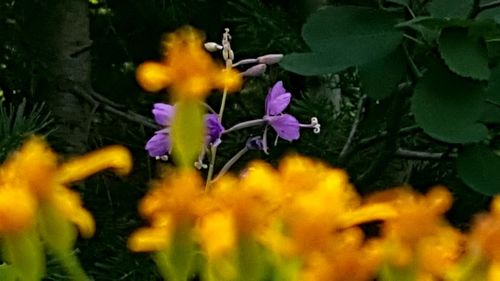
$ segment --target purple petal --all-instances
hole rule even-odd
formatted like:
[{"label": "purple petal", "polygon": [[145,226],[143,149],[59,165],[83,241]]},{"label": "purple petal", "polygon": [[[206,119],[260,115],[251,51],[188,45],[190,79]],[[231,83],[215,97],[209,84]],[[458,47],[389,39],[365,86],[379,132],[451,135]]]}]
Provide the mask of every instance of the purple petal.
[{"label": "purple petal", "polygon": [[205,123],[207,130],[207,139],[208,143],[216,144],[220,138],[224,129],[224,128],[220,122],[217,114],[209,114],[205,115]]},{"label": "purple petal", "polygon": [[286,140],[290,141],[298,139],[300,136],[300,125],[297,119],[291,115],[287,114],[276,116],[269,118],[269,123],[273,128],[277,132],[278,136]]},{"label": "purple petal", "polygon": [[154,116],[155,120],[159,125],[166,126],[170,126],[174,113],[174,106],[168,104],[162,103],[155,103],[152,112]]},{"label": "purple petal", "polygon": [[282,81],[278,81],[269,91],[265,103],[265,107],[266,115],[271,115],[269,116],[277,115],[283,112],[285,108],[289,105],[291,98],[291,94],[287,92],[283,86]]},{"label": "purple petal", "polygon": [[160,133],[156,132],[154,136],[148,141],[145,147],[151,157],[154,157],[166,155],[171,149],[171,142],[168,134]]}]

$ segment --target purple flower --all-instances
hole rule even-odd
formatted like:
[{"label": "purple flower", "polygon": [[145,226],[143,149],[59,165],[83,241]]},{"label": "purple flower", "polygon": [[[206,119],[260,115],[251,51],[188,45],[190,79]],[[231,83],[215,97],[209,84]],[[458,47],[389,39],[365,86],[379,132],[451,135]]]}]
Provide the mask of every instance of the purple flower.
[{"label": "purple flower", "polygon": [[207,133],[206,139],[207,145],[210,144],[217,146],[221,142],[220,138],[224,129],[224,128],[220,122],[219,118],[217,114],[211,113],[213,114],[207,114],[205,115],[206,135]]},{"label": "purple flower", "polygon": [[171,125],[171,123],[174,113],[174,106],[168,104],[160,103],[155,103],[152,111],[155,120],[158,124],[166,127]]},{"label": "purple flower", "polygon": [[[152,112],[154,116],[155,122],[164,127],[164,128],[155,132],[153,137],[149,139],[145,147],[145,148],[150,156],[158,158],[170,154],[172,147],[172,143],[170,137],[170,129],[175,111],[174,106],[162,103],[155,103]],[[220,138],[224,129],[220,122],[217,114],[205,114],[205,124],[207,133],[206,140],[206,145],[217,145],[221,142]]]},{"label": "purple flower", "polygon": [[291,98],[291,94],[287,92],[283,86],[282,81],[279,81],[270,89],[265,101],[265,110],[266,114],[263,119],[275,130],[279,137],[289,141],[296,140],[300,137],[300,124],[294,116],[288,114],[284,114],[283,112],[290,102]]}]

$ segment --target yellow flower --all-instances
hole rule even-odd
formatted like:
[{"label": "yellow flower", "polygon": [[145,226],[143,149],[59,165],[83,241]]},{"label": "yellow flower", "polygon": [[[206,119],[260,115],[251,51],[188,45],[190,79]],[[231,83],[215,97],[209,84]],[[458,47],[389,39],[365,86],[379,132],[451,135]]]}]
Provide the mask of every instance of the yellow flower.
[{"label": "yellow flower", "polygon": [[193,170],[181,170],[167,174],[163,179],[153,183],[152,188],[141,201],[139,205],[139,213],[151,223],[150,227],[140,229],[132,234],[128,243],[130,249],[134,251],[159,251],[168,247],[175,232],[188,230],[193,227],[203,208],[203,191],[204,185],[198,173]]},{"label": "yellow flower", "polygon": [[479,257],[480,261],[488,263],[487,272],[487,280],[489,281],[500,280],[500,197],[496,196],[492,202],[489,214],[482,214],[477,216],[474,221],[469,238],[468,252],[469,256],[475,256]]},{"label": "yellow flower", "polygon": [[[129,152],[124,147],[113,146],[96,151],[82,157],[77,157],[62,164],[58,163],[57,156],[48,146],[42,138],[32,137],[0,167],[0,193],[5,194],[0,201],[0,217],[7,217],[11,215],[18,220],[18,225],[22,222],[31,223],[34,212],[43,205],[51,205],[63,216],[78,227],[83,237],[89,237],[93,235],[95,228],[93,219],[89,212],[82,207],[81,199],[77,193],[68,189],[66,185],[84,178],[106,168],[115,168],[119,174],[129,173],[131,166],[131,158]],[[17,208],[8,209],[9,204],[15,204]],[[20,229],[19,225],[11,230]]]},{"label": "yellow flower", "polygon": [[242,82],[241,75],[234,69],[227,69],[220,65],[216,64],[208,53],[203,49],[203,35],[196,30],[190,27],[185,27],[166,36],[163,43],[163,60],[160,62],[145,62],[138,67],[136,74],[137,80],[142,87],[148,91],[154,92],[169,87],[176,97],[185,97],[204,98],[213,89],[225,89],[231,93],[240,89]]},{"label": "yellow flower", "polygon": [[443,216],[450,207],[452,202],[452,194],[443,187],[435,187],[426,194],[421,195],[407,188],[397,188],[376,193],[368,197],[366,201],[367,204],[385,204],[392,205],[397,212],[396,216],[387,218],[383,221],[382,230],[382,239],[384,246],[384,256],[390,270],[415,272],[417,280],[442,280],[458,261],[463,253],[464,239],[462,234],[447,224]]},{"label": "yellow flower", "polygon": [[308,281],[317,281],[321,280],[338,281],[364,281],[373,280],[382,257],[381,245],[376,241],[363,242],[363,233],[357,228],[353,228],[342,232],[332,238],[332,247],[330,251],[321,253],[317,252],[310,255],[305,261],[304,267],[301,280]]}]

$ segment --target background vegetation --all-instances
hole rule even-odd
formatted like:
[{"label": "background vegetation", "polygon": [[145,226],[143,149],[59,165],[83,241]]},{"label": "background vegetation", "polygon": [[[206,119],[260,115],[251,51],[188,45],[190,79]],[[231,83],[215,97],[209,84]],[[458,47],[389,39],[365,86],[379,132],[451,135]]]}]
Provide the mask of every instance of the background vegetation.
[{"label": "background vegetation", "polygon": [[[360,192],[365,193],[384,188],[407,184],[423,191],[436,184],[443,184],[454,192],[455,204],[449,215],[452,222],[466,229],[471,215],[487,207],[492,191],[480,193],[468,187],[457,173],[456,158],[460,155],[469,156],[463,161],[477,167],[489,167],[498,172],[495,155],[486,160],[476,156],[500,149],[499,104],[492,104],[481,123],[487,126],[486,138],[474,141],[492,149],[475,153],[470,141],[451,139],[438,133],[457,125],[446,120],[444,125],[416,122],[411,100],[415,90],[424,88],[413,68],[425,72],[436,64],[440,67],[450,66],[458,76],[445,71],[446,78],[435,76],[443,91],[461,95],[463,79],[473,80],[483,88],[498,89],[500,72],[496,66],[500,49],[493,43],[488,45],[486,64],[475,68],[476,62],[457,60],[452,56],[470,56],[457,42],[461,41],[460,31],[481,33],[481,38],[496,38],[500,11],[494,9],[482,18],[498,21],[487,26],[478,21],[479,7],[499,4],[494,1],[457,1],[466,6],[467,14],[440,14],[440,7],[461,6],[452,1],[358,0],[354,1],[286,0],[187,0],[183,1],[147,0],[138,1],[124,0],[2,0],[0,5],[0,91],[2,98],[0,113],[0,156],[2,160],[31,133],[46,134],[54,147],[68,156],[113,143],[123,144],[133,151],[134,173],[125,180],[108,175],[94,177],[80,187],[86,206],[96,217],[98,231],[94,238],[79,242],[78,253],[85,269],[96,280],[158,280],[155,269],[148,256],[127,252],[126,239],[132,230],[143,223],[136,213],[136,204],[147,188],[147,182],[168,164],[148,157],[143,146],[155,129],[150,111],[154,102],[167,100],[167,96],[144,93],[134,81],[135,66],[146,60],[159,59],[161,35],[187,23],[205,31],[208,40],[219,42],[225,27],[231,28],[233,50],[237,58],[251,58],[270,53],[306,53],[315,50],[302,27],[308,19],[311,32],[325,23],[311,21],[310,14],[327,5],[342,6],[346,4],[373,8],[395,17],[398,23],[417,17],[430,15],[447,20],[419,23],[410,31],[405,30],[402,46],[393,56],[379,64],[357,67],[358,63],[331,61],[322,56],[326,69],[309,69],[307,61],[297,62],[288,56],[281,66],[273,66],[261,77],[248,79],[241,93],[230,97],[224,124],[227,128],[236,123],[263,115],[266,91],[275,81],[282,80],[293,96],[290,112],[305,124],[311,116],[317,116],[322,126],[319,136],[303,129],[301,139],[292,143],[281,142],[268,155],[258,152],[250,152],[233,168],[236,172],[252,159],[260,158],[275,164],[284,153],[298,152],[346,169]],[[248,130],[225,137],[219,151],[217,164],[219,168],[239,150],[248,136],[260,132]],[[352,50],[343,46],[340,52],[323,52],[332,57],[356,58],[355,41]],[[432,108],[434,101],[422,101],[424,114],[434,111],[453,116],[454,112]],[[54,262],[47,280],[65,280]],[[216,108],[221,95],[217,92],[208,100]],[[431,37],[447,29],[440,39]],[[452,92],[449,79],[457,81]],[[498,186],[499,181],[489,180]]]}]

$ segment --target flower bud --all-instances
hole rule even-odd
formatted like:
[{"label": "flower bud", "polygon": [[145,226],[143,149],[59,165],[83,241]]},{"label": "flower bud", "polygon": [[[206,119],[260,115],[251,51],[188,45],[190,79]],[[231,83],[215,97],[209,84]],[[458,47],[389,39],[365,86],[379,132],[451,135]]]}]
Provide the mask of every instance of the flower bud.
[{"label": "flower bud", "polygon": [[267,68],[266,64],[259,64],[247,69],[244,73],[243,71],[242,76],[247,77],[254,77],[262,75],[266,70]]},{"label": "flower bud", "polygon": [[270,65],[275,64],[281,61],[283,57],[283,54],[270,54],[262,56],[261,56],[257,58],[258,62],[264,64]]},{"label": "flower bud", "polygon": [[204,45],[205,49],[210,52],[214,52],[222,50],[223,48],[222,46],[214,42],[206,42]]}]

